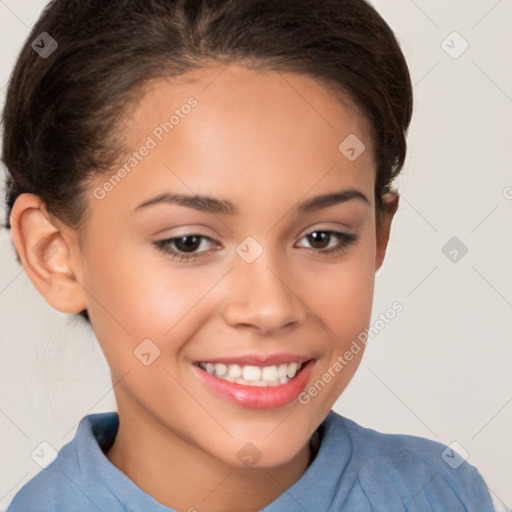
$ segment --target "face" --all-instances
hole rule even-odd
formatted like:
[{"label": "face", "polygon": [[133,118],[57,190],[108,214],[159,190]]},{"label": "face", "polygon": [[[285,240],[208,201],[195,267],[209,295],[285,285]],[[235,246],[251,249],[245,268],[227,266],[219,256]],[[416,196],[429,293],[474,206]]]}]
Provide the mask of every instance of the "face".
[{"label": "face", "polygon": [[[179,79],[153,81],[128,114],[126,122],[127,151],[116,168],[94,181],[89,190],[89,213],[82,245],[71,264],[98,340],[111,369],[121,419],[128,416],[161,439],[171,440],[230,466],[243,467],[243,447],[259,457],[259,466],[272,467],[289,461],[301,450],[353,376],[364,350],[354,353],[350,361],[343,357],[370,320],[375,270],[381,264],[387,238],[379,235],[375,218],[375,167],[368,125],[342,98],[313,79],[295,74],[255,71],[233,65],[191,72]],[[350,135],[352,144],[338,146]]]}]

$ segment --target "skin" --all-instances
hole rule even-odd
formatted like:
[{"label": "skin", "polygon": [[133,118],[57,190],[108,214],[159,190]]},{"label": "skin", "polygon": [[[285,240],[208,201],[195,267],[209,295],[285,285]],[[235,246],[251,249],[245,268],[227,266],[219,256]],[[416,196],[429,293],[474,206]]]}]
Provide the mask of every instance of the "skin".
[{"label": "skin", "polygon": [[[89,215],[81,235],[48,214],[37,195],[23,194],[16,200],[11,218],[13,240],[29,277],[51,306],[60,311],[73,314],[87,308],[95,334],[111,370],[121,423],[114,444],[105,456],[141,488],[161,503],[178,510],[223,511],[258,510],[271,502],[302,476],[310,463],[309,439],[351,379],[362,357],[363,349],[306,406],[297,401],[272,409],[250,409],[234,403],[208,389],[193,371],[192,362],[242,354],[306,353],[316,361],[306,389],[326,372],[370,321],[375,273],[383,261],[397,197],[390,197],[392,208],[377,223],[374,190],[376,171],[368,123],[346,100],[312,78],[296,74],[252,70],[236,65],[198,69],[179,79],[153,81],[127,112],[125,134],[129,154],[139,148],[159,124],[192,96],[199,102],[104,199],[96,199],[92,191],[112,175],[101,176],[90,186],[88,198]],[[163,203],[132,211],[142,202],[163,192],[202,194],[231,201],[240,211],[237,215],[215,214]],[[152,242],[196,233],[213,239],[194,250],[202,256],[186,263],[160,251]],[[357,189],[369,202],[354,199],[301,215],[296,206],[305,199],[343,189]],[[330,257],[321,252],[341,244],[335,236],[315,247],[308,233],[328,230],[352,233],[358,239]],[[355,161],[349,161],[337,147],[351,132],[364,142],[366,149]],[[148,367],[133,356],[136,346],[149,337],[161,353]],[[252,264],[243,260],[234,249],[249,235],[264,249]],[[254,444],[262,458],[248,467],[236,455],[247,442]]]}]

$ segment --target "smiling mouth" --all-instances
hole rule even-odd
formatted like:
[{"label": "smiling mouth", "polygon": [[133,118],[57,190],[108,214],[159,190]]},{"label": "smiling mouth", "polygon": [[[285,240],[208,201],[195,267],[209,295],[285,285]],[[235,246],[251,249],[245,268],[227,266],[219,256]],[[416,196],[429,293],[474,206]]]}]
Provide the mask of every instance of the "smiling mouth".
[{"label": "smiling mouth", "polygon": [[196,364],[210,375],[226,381],[247,386],[262,387],[273,387],[288,383],[298,374],[305,363],[293,362],[276,365],[262,366],[200,362]]}]

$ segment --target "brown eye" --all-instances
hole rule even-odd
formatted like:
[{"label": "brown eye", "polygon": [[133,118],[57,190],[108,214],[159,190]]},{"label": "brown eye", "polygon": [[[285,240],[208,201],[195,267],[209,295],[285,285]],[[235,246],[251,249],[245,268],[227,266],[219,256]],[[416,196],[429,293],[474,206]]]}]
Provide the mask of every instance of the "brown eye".
[{"label": "brown eye", "polygon": [[174,239],[173,238],[175,247],[180,251],[185,252],[193,252],[197,250],[200,245],[201,237],[196,235],[189,235]]},{"label": "brown eye", "polygon": [[[306,239],[311,248],[315,250],[318,254],[326,256],[333,256],[345,252],[349,246],[357,241],[357,236],[353,234],[327,230],[315,230],[305,235],[302,239]],[[334,241],[334,246],[330,243]]]},{"label": "brown eye", "polygon": [[160,251],[182,261],[186,261],[204,256],[210,251],[206,250],[197,251],[198,249],[203,247],[206,242],[206,246],[215,242],[212,239],[206,236],[197,234],[188,234],[186,235],[157,241],[153,243]]},{"label": "brown eye", "polygon": [[332,235],[328,232],[322,231],[316,231],[307,235],[308,240],[311,244],[313,248],[318,249],[324,249],[327,247]]}]

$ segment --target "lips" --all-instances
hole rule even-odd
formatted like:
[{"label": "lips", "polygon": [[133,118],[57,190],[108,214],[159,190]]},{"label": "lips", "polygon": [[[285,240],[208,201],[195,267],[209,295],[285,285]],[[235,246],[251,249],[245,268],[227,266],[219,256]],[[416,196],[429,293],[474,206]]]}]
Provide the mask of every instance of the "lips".
[{"label": "lips", "polygon": [[239,405],[245,407],[260,409],[265,409],[283,406],[295,400],[304,388],[312,371],[315,361],[309,357],[295,354],[278,354],[276,355],[254,355],[217,359],[211,359],[194,363],[193,368],[202,381],[210,391]]}]

